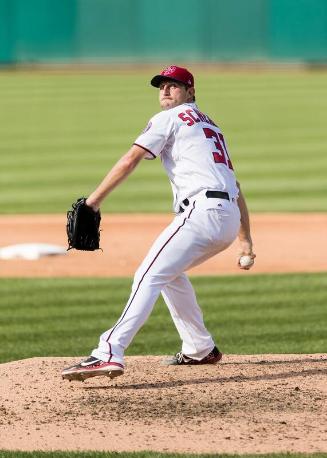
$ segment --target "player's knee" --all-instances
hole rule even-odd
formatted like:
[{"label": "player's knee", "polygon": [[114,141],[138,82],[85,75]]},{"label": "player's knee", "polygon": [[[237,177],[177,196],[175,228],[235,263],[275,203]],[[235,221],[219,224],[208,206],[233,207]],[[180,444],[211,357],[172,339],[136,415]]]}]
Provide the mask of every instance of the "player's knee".
[{"label": "player's knee", "polygon": [[134,276],[133,286],[132,289],[135,290],[140,287],[140,285],[148,287],[159,287],[161,289],[172,280],[172,275],[166,272],[158,271],[153,269],[152,271],[143,272],[137,271]]}]

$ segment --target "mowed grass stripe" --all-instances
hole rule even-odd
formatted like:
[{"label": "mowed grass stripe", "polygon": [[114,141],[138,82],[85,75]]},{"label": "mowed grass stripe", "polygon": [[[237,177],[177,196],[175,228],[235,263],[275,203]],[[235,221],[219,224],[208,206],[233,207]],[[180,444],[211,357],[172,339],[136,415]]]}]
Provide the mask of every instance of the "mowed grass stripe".
[{"label": "mowed grass stripe", "polygon": [[[247,191],[265,186],[265,192],[276,191],[276,192],[293,191],[299,190],[298,181],[299,178],[305,178],[303,185],[301,188],[303,190],[308,189],[313,193],[318,190],[327,190],[327,184],[317,179],[320,177],[326,177],[323,171],[311,177],[306,175],[304,170],[300,171],[297,171],[296,176],[289,178],[285,172],[281,170],[278,182],[272,178],[268,179],[263,177],[256,177],[254,173],[249,173],[249,177],[253,179],[253,183],[250,183],[247,187]],[[33,178],[33,182],[25,172],[33,167],[26,165],[25,170],[16,175],[14,174],[8,174],[3,180],[3,184],[14,183],[17,178],[19,179],[19,183],[17,184],[17,188],[24,187],[27,182],[31,186],[40,184],[43,185],[54,183],[52,184],[65,184],[70,177],[70,170],[66,170],[62,172],[56,170],[49,176],[45,177],[44,174],[45,168],[40,168],[37,175]],[[160,176],[157,172],[143,187],[144,191],[151,190],[152,182],[156,180],[153,178]],[[135,183],[139,182],[141,185],[143,182],[143,175],[138,175],[135,179]],[[86,169],[83,174],[81,172],[80,177],[87,178],[88,174]],[[101,172],[100,167],[96,167],[94,171]],[[79,181],[72,176],[72,181]],[[254,182],[254,177],[257,180]]]},{"label": "mowed grass stripe", "polygon": [[[109,137],[101,131],[89,129],[82,133],[69,131],[62,132],[62,136],[59,138],[54,135],[55,131],[42,132],[37,138],[32,138],[21,136],[15,136],[14,132],[6,131],[0,148],[4,150],[9,148],[18,150],[17,154],[23,154],[25,148],[41,148],[50,151],[54,148],[58,148],[59,152],[62,147],[88,148],[99,145],[104,147],[110,145],[121,145],[127,141],[122,139],[119,133],[115,133]],[[275,138],[274,144],[270,144],[269,140],[275,135],[273,133],[261,132],[261,136],[257,135],[257,141],[256,145],[249,147],[244,147],[243,151],[255,152],[262,157],[262,151],[270,151],[276,155],[283,155],[287,161],[286,153],[292,153],[292,151],[297,154],[303,150],[303,152],[307,151],[308,147],[316,149],[320,147],[319,135],[323,133],[322,129],[314,131],[294,131],[293,135],[286,131],[280,131],[278,138]],[[242,140],[251,139],[251,132],[243,132],[238,135],[237,139],[233,141],[234,147],[240,147]],[[53,141],[49,143],[48,135],[53,135]],[[94,141],[89,138],[91,134],[96,134]]]},{"label": "mowed grass stripe", "polygon": [[[325,324],[327,317],[327,276],[323,274],[266,275],[225,277],[200,277],[192,279],[209,329],[225,353],[245,354],[268,353],[319,353],[325,351]],[[86,356],[97,343],[99,335],[118,319],[128,299],[132,281],[128,279],[2,279],[0,285],[0,333],[1,337],[0,358],[2,362],[35,356]],[[179,339],[164,302],[160,298],[149,320],[137,335],[127,354],[174,354],[180,347]]]},{"label": "mowed grass stripe", "polygon": [[[11,91],[7,89],[0,91],[1,98],[5,101],[9,100],[15,103],[19,103],[22,101],[33,101],[36,95],[40,102],[45,102],[50,99],[54,101],[58,100],[58,94],[64,96],[63,103],[67,103],[71,101],[78,101],[89,100],[97,102],[105,100],[108,98],[113,99],[122,97],[120,94],[111,92],[110,88],[106,89],[101,86],[97,89],[83,85],[77,91],[75,87],[63,87],[58,85],[48,90],[42,90],[36,89],[31,91],[28,87],[21,86],[20,90],[14,89]],[[307,88],[307,85],[301,87],[295,88],[291,86],[284,86],[283,88],[273,87],[267,93],[267,87],[257,88],[258,87],[249,88],[243,87],[241,83],[237,88],[233,87],[229,90],[225,88],[224,93],[216,95],[221,100],[228,99],[234,102],[241,98],[255,100],[259,101],[263,99],[268,100],[272,103],[277,103],[276,97],[283,96],[296,103],[301,104],[303,100],[303,90],[307,90],[308,94],[316,101],[322,101],[321,96],[327,93],[326,87],[322,86],[318,86],[314,88]],[[139,98],[133,87],[125,89],[125,94],[132,97]],[[210,93],[217,88],[213,84],[211,88],[203,87],[203,95]],[[116,81],[108,81],[109,86]],[[87,87],[87,92],[84,91]],[[255,89],[255,94],[252,93]]]},{"label": "mowed grass stripe", "polygon": [[[145,126],[149,118],[159,109],[155,90],[149,86],[147,71],[141,74],[81,74],[63,75],[24,73],[0,75],[0,95],[3,94],[0,112],[0,134],[3,140],[0,146],[0,180],[5,183],[0,198],[0,213],[64,212],[76,196],[90,193],[107,171],[128,148]],[[197,73],[197,96],[200,108],[216,120],[224,132],[228,142],[233,162],[252,211],[327,211],[325,170],[327,169],[325,115],[327,107],[326,86],[327,73],[300,73],[220,74],[214,71]],[[124,185],[125,187],[105,202],[102,210],[112,212],[166,212],[171,210],[171,191],[161,164],[157,160],[140,166]],[[128,199],[128,195],[133,195],[137,187],[137,200]],[[157,200],[149,196],[149,188],[151,193],[158,193]],[[294,194],[301,194],[301,199],[294,198]]]},{"label": "mowed grass stripe", "polygon": [[[101,130],[96,125],[91,128],[89,124],[82,132],[70,128],[62,129],[60,138],[55,135],[56,129],[49,126],[48,130],[45,129],[38,133],[37,137],[24,136],[24,125],[18,130],[16,126],[12,126],[13,130],[9,126],[3,134],[1,148],[26,148],[36,146],[44,147],[63,146],[70,146],[80,147],[85,144],[85,147],[89,147],[94,144],[116,144],[128,143],[128,140],[122,139],[119,132],[113,132],[108,137],[108,131]],[[278,136],[275,135],[274,131],[261,130],[256,133],[239,129],[232,132],[236,136],[232,140],[235,147],[241,145],[244,140],[251,140],[252,136],[256,138],[256,144],[250,147],[243,146],[243,150],[257,151],[262,154],[262,149],[267,150],[274,150],[275,155],[285,153],[275,146],[286,146],[290,152],[292,145],[295,150],[305,148],[309,145],[315,147],[320,146],[319,136],[325,133],[323,126],[304,126],[300,130],[296,128],[291,129],[286,126],[281,126],[278,131]],[[274,138],[274,144],[270,144],[270,138]],[[49,142],[49,135],[53,136],[50,144]],[[90,135],[97,135],[93,140]]]}]

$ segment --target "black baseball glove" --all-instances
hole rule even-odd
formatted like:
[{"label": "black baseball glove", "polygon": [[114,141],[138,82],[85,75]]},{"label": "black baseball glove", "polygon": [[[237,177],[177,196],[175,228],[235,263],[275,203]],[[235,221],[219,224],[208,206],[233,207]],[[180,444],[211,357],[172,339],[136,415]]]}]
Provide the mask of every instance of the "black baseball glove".
[{"label": "black baseball glove", "polygon": [[90,206],[86,205],[86,198],[78,198],[78,200],[72,204],[72,209],[67,212],[67,226],[66,226],[68,241],[68,250],[74,248],[78,250],[93,251],[99,249],[100,235],[100,227],[101,215],[100,210],[94,211]]}]

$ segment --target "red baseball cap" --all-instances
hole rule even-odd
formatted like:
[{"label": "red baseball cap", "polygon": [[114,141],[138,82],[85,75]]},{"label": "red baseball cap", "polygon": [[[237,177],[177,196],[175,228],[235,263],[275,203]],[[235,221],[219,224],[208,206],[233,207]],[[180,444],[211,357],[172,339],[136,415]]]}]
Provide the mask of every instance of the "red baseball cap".
[{"label": "red baseball cap", "polygon": [[160,74],[153,77],[151,81],[151,85],[158,88],[163,80],[170,80],[179,82],[184,84],[190,87],[194,87],[194,78],[192,74],[185,68],[176,66],[172,65],[163,70]]}]

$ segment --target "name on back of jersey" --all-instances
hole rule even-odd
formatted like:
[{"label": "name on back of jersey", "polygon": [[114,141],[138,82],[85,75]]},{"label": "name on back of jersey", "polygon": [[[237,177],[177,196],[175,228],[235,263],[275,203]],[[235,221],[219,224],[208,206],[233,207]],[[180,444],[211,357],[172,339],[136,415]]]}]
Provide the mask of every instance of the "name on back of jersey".
[{"label": "name on back of jersey", "polygon": [[178,116],[187,126],[191,126],[195,124],[195,123],[204,122],[212,125],[216,127],[218,126],[205,114],[194,108],[193,109],[189,108],[184,111],[179,113]]}]

